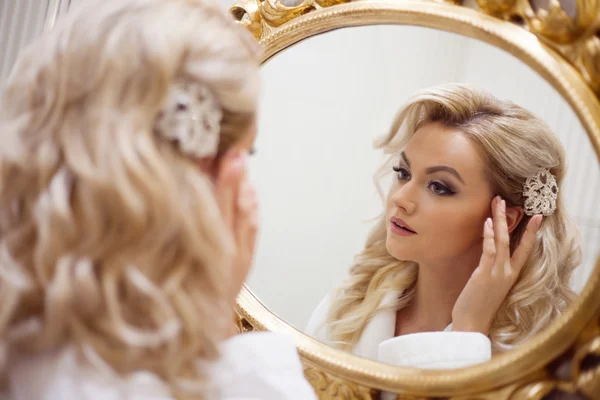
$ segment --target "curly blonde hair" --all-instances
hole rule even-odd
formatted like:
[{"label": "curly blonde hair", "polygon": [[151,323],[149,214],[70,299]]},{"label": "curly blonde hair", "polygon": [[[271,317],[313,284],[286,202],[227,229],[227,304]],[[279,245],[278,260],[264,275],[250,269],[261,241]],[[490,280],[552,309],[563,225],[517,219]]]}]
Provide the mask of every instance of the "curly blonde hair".
[{"label": "curly blonde hair", "polygon": [[[565,175],[565,159],[563,147],[544,122],[526,110],[512,103],[498,100],[486,92],[465,85],[447,84],[420,91],[399,112],[388,134],[376,141],[376,147],[382,149],[388,157],[376,175],[376,182],[388,171],[419,127],[434,122],[458,129],[471,139],[483,156],[488,168],[487,172],[495,192],[513,206],[523,206],[525,199],[522,194],[525,180],[544,167],[553,173],[560,186]],[[497,314],[489,333],[494,353],[510,350],[544,328],[568,306],[575,295],[568,284],[573,270],[580,262],[581,254],[576,227],[566,214],[560,195],[555,214],[544,218],[535,246],[518,279]],[[327,316],[326,324],[331,340],[337,347],[348,350],[357,343],[367,323],[380,310],[383,297],[391,290],[399,290],[403,293],[393,306],[396,311],[405,307],[414,298],[418,269],[418,263],[396,259],[386,250],[386,223],[384,214],[369,234],[364,250],[357,255],[348,280],[337,289]],[[517,246],[530,218],[525,216],[511,235],[511,252]]]},{"label": "curly blonde hair", "polygon": [[255,119],[258,92],[259,50],[252,39],[218,4],[207,0],[102,0],[89,3],[69,15],[45,36],[22,52],[0,100],[0,305],[0,343],[10,358],[21,352],[38,352],[73,344],[79,349],[91,349],[122,375],[143,369],[152,372],[169,384],[177,397],[202,397],[206,386],[193,363],[218,357],[218,343],[227,333],[233,320],[228,281],[231,272],[225,256],[233,247],[231,233],[224,228],[209,176],[202,172],[195,161],[183,155],[176,146],[153,135],[152,126],[172,84],[181,79],[201,82],[215,94],[223,111],[219,155],[249,132]]}]

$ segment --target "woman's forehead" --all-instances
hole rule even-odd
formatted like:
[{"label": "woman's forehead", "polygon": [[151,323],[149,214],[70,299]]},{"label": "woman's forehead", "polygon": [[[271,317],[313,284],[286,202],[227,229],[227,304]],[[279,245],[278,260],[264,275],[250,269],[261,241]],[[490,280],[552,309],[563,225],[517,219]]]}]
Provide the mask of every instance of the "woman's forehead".
[{"label": "woman's forehead", "polygon": [[408,142],[405,151],[407,157],[411,163],[411,167],[420,168],[426,168],[443,165],[451,167],[455,169],[462,175],[476,177],[485,178],[485,163],[476,144],[465,134],[458,129],[451,127],[447,127],[438,123],[430,123],[424,125],[418,129]]}]

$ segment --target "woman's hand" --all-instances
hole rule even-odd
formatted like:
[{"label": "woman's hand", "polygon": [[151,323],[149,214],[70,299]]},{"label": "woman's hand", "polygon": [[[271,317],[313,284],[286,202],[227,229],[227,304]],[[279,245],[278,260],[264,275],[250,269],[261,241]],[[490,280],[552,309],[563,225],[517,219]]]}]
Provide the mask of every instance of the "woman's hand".
[{"label": "woman's hand", "polygon": [[256,193],[248,178],[246,169],[247,155],[245,151],[240,150],[230,154],[225,155],[220,162],[216,180],[216,196],[224,222],[234,238],[234,249],[232,259],[232,270],[230,286],[230,303],[233,304],[245,281],[253,260],[258,227],[258,203]]},{"label": "woman's hand", "polygon": [[510,238],[507,225],[505,201],[497,197],[492,200],[492,210],[493,220],[489,217],[484,224],[484,233],[483,252],[479,265],[473,273],[454,306],[452,314],[453,331],[463,331],[478,332],[488,335],[492,324],[498,310],[516,281],[524,264],[532,250],[542,219],[542,215],[537,215],[531,218],[519,244],[511,258],[510,253]]}]

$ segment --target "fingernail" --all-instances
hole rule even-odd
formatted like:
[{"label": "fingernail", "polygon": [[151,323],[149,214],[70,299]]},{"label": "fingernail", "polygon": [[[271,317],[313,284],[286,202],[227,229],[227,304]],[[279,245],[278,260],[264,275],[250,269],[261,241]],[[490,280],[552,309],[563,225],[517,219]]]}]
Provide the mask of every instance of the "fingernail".
[{"label": "fingernail", "polygon": [[500,203],[500,207],[502,212],[506,212],[506,204],[505,200],[501,200]]},{"label": "fingernail", "polygon": [[241,209],[245,211],[249,211],[252,207],[254,205],[255,201],[254,197],[249,193],[249,189],[247,186],[242,189],[242,193],[240,195],[238,199],[238,205]]},{"label": "fingernail", "polygon": [[246,153],[242,151],[238,151],[234,162],[235,162],[237,168],[238,167],[243,167],[245,166],[247,161],[247,157]]},{"label": "fingernail", "polygon": [[246,211],[250,208],[250,204],[249,200],[245,197],[242,196],[238,198],[238,207],[243,210]]},{"label": "fingernail", "polygon": [[493,229],[493,223],[491,218],[487,218],[486,223],[487,226],[491,229]]}]

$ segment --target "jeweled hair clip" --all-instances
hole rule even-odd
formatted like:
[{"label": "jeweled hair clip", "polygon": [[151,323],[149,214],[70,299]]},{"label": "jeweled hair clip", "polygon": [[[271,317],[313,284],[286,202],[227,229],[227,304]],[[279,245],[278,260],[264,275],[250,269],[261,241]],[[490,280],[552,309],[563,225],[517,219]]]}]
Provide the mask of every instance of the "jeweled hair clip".
[{"label": "jeweled hair clip", "polygon": [[222,110],[215,96],[210,89],[203,84],[194,82],[173,83],[170,93],[155,122],[154,130],[157,135],[176,144],[184,154],[194,158],[203,158],[215,155],[218,149],[220,134],[222,114]]},{"label": "jeweled hair clip", "polygon": [[556,209],[557,204],[558,192],[559,191],[557,182],[553,174],[547,169],[541,169],[533,176],[528,178],[524,185],[523,195],[526,197],[524,207],[526,215],[531,216],[540,214],[546,216],[552,215]]}]

